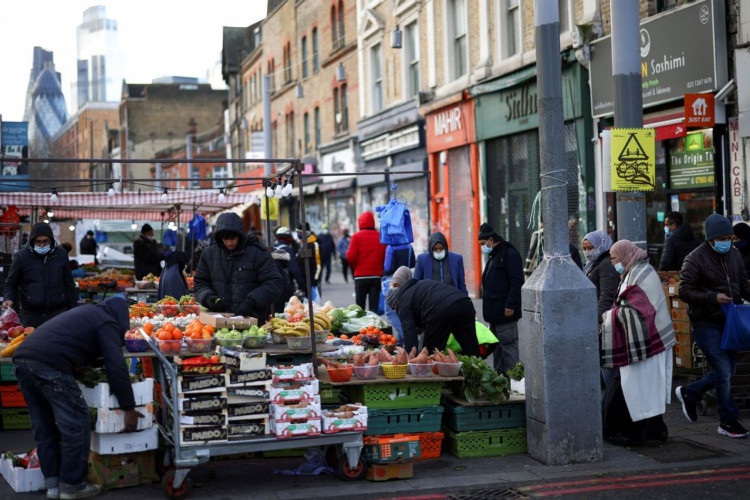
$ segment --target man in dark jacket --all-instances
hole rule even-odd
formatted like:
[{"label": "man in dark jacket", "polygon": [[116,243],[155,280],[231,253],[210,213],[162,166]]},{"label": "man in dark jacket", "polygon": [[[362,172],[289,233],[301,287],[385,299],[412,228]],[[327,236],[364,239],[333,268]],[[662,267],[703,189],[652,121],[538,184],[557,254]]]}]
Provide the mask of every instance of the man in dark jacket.
[{"label": "man in dark jacket", "polygon": [[424,346],[431,351],[436,348],[443,351],[451,332],[461,347],[463,355],[480,356],[479,347],[476,335],[475,316],[476,312],[470,298],[452,285],[433,281],[411,279],[411,269],[402,266],[394,273],[386,300],[389,306],[396,311],[402,325],[404,336],[404,347],[408,352],[414,347],[418,347],[418,328],[424,330]]},{"label": "man in dark jacket", "polygon": [[462,255],[449,251],[447,239],[441,232],[437,232],[430,235],[428,242],[428,247],[429,251],[418,256],[414,274],[414,279],[430,279],[453,285],[467,295],[468,295],[465,283],[465,273]]},{"label": "man in dark jacket", "polygon": [[203,250],[194,278],[195,295],[198,302],[212,311],[221,312],[232,312],[239,315],[256,317],[259,322],[264,322],[282,291],[282,277],[270,254],[257,237],[246,236],[242,220],[235,213],[224,213],[219,216],[214,231],[215,243]]},{"label": "man in dark jacket", "polygon": [[323,224],[321,233],[318,236],[318,241],[321,263],[321,280],[323,277],[323,273],[325,273],[324,277],[326,283],[330,283],[331,265],[332,258],[335,256],[336,250],[336,246],[334,242],[333,237],[329,232],[329,228],[327,224]]},{"label": "man in dark jacket", "polygon": [[520,254],[513,245],[506,241],[487,223],[482,223],[478,238],[483,253],[489,257],[482,276],[483,304],[483,318],[489,323],[490,329],[499,341],[499,346],[493,354],[494,366],[497,373],[504,373],[514,368],[519,359],[517,322],[522,317],[521,304],[521,288],[524,282],[523,265]]},{"label": "man in dark jacket", "polygon": [[[302,243],[303,233],[302,226],[297,227],[296,237],[299,244],[299,248],[296,254],[297,259],[301,266],[303,276],[307,276],[304,266],[307,262],[310,274],[310,283],[312,296],[313,300],[318,300],[321,292],[320,280],[321,276],[321,254],[317,236],[311,229],[309,223],[305,223],[305,231],[307,239],[306,247]],[[307,248],[309,255],[309,259],[304,259],[304,248]]]},{"label": "man in dark jacket", "polygon": [[97,244],[92,230],[88,230],[83,238],[79,241],[79,253],[83,255],[96,255],[97,248]]},{"label": "man in dark jacket", "polygon": [[685,258],[680,275],[679,295],[688,305],[688,314],[691,320],[694,340],[701,349],[713,371],[705,375],[699,380],[688,385],[676,387],[676,395],[681,404],[686,418],[693,422],[698,421],[697,404],[708,390],[715,389],[720,423],[717,432],[728,437],[737,438],[747,437],[748,431],[738,422],[739,410],[731,393],[731,379],[735,372],[737,351],[721,349],[721,341],[726,317],[720,305],[731,303],[742,304],[742,299],[750,300],[750,288],[740,253],[736,248],[732,248],[732,224],[728,218],[718,214],[712,214],[705,220],[705,241]]},{"label": "man in dark jacket", "polygon": [[285,304],[298,289],[307,294],[306,282],[299,264],[291,245],[292,241],[292,234],[290,228],[283,226],[277,229],[276,234],[277,241],[274,245],[271,255],[280,271],[282,276],[282,292],[274,305],[274,312],[281,313],[284,311]]},{"label": "man in dark jacket", "polygon": [[688,223],[684,223],[682,214],[678,212],[671,212],[665,216],[665,237],[659,271],[679,271],[686,256],[696,248],[700,244],[695,237],[692,227]]},{"label": "man in dark jacket", "polygon": [[142,226],[141,233],[138,238],[134,241],[133,247],[134,257],[134,272],[136,280],[142,280],[146,275],[151,274],[155,277],[160,276],[162,269],[161,264],[162,254],[154,240],[154,232],[152,226],[147,223]]},{"label": "man in dark jacket", "polygon": [[380,235],[376,228],[372,212],[368,211],[361,214],[358,219],[359,231],[352,236],[346,257],[349,265],[352,269],[355,283],[355,303],[364,309],[368,307],[370,311],[377,313],[381,289],[381,282],[386,246],[380,242]]},{"label": "man in dark jacket", "polygon": [[98,305],[86,305],[56,316],[30,334],[16,350],[13,359],[16,375],[31,416],[32,430],[48,493],[46,498],[85,498],[99,493],[99,486],[87,484],[91,423],[88,406],[74,377],[74,372],[103,358],[108,382],[124,413],[125,432],[134,432],[137,428],[138,418],[144,416],[135,410],[134,397],[122,351],[125,333],[129,326],[128,305],[121,297],[110,297]]},{"label": "man in dark jacket", "polygon": [[16,254],[5,282],[3,309],[14,306],[18,308],[19,317],[24,326],[38,327],[51,318],[77,305],[77,293],[72,275],[67,252],[56,244],[50,225],[42,222],[34,225],[27,244]]}]

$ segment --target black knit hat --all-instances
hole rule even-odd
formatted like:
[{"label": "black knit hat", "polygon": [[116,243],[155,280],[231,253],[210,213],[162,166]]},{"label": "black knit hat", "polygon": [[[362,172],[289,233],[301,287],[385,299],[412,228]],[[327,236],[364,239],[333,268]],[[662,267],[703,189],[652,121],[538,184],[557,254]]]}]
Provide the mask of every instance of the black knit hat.
[{"label": "black knit hat", "polygon": [[713,213],[705,220],[705,238],[707,242],[724,236],[732,235],[733,233],[732,223],[727,217]]},{"label": "black knit hat", "polygon": [[502,241],[500,236],[489,223],[483,223],[480,227],[478,238],[478,240],[486,240],[490,238],[497,242]]},{"label": "black knit hat", "polygon": [[142,226],[141,231],[141,233],[144,234],[149,232],[153,232],[153,228],[150,224],[146,223]]}]

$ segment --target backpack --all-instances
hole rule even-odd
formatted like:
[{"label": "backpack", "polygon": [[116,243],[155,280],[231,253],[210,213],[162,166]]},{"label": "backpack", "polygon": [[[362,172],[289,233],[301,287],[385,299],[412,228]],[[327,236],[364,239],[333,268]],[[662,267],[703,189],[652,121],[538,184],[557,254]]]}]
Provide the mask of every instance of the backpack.
[{"label": "backpack", "polygon": [[291,252],[289,247],[287,245],[280,243],[276,243],[271,255],[279,269],[282,276],[284,285],[282,289],[281,296],[279,301],[283,300],[285,303],[294,293],[294,287],[289,270],[289,264]]}]

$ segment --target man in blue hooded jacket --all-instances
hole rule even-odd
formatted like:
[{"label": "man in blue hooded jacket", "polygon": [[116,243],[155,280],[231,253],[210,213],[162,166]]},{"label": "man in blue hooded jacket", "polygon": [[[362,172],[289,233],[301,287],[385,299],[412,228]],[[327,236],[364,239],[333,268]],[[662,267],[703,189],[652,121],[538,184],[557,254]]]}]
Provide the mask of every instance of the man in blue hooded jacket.
[{"label": "man in blue hooded jacket", "polygon": [[31,333],[16,350],[13,359],[17,378],[31,417],[32,431],[47,489],[47,498],[73,499],[90,497],[99,493],[99,486],[87,484],[91,423],[88,406],[74,377],[74,371],[103,358],[108,382],[124,413],[126,433],[135,431],[140,413],[136,411],[134,397],[122,350],[124,335],[129,326],[128,305],[122,297],[111,297],[97,305],[85,305],[55,316]]},{"label": "man in blue hooded jacket", "polygon": [[414,270],[414,280],[430,279],[453,285],[467,295],[468,295],[465,283],[465,274],[463,261],[463,257],[459,254],[448,251],[448,242],[444,235],[440,232],[436,232],[431,234],[428,240],[428,247],[429,251],[419,255],[417,258],[416,266]]}]

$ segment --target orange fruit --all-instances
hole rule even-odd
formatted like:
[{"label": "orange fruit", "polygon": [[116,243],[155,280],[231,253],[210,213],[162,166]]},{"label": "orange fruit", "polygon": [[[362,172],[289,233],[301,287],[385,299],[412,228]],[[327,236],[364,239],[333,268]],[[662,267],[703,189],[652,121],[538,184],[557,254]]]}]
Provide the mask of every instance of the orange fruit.
[{"label": "orange fruit", "polygon": [[150,334],[153,332],[154,326],[152,323],[148,322],[143,325],[143,329],[148,333]]},{"label": "orange fruit", "polygon": [[339,338],[343,340],[348,340],[349,338],[349,336],[345,334],[341,334]]},{"label": "orange fruit", "polygon": [[167,322],[163,325],[163,329],[168,332],[172,332],[175,328],[175,327],[171,322]]},{"label": "orange fruit", "polygon": [[171,332],[173,340],[181,340],[183,337],[183,332],[178,328],[176,328]]},{"label": "orange fruit", "polygon": [[204,328],[208,329],[208,331],[212,334],[216,331],[212,325],[205,325]]},{"label": "orange fruit", "polygon": [[195,339],[201,339],[203,338],[201,333],[194,331],[189,335],[190,338]]}]

